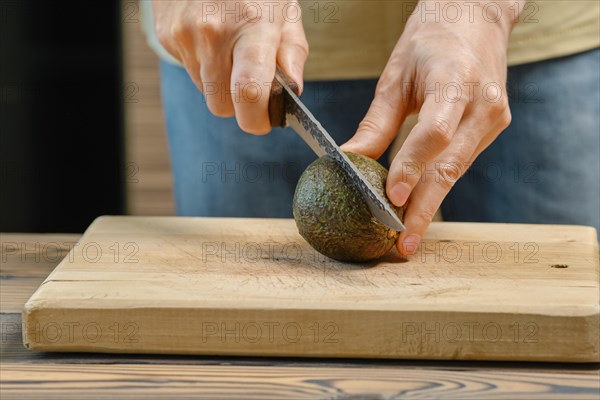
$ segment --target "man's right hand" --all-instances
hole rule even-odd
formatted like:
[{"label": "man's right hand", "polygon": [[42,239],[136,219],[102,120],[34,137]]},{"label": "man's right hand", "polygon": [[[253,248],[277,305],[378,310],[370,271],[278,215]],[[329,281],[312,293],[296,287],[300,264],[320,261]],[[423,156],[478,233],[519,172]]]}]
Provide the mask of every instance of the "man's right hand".
[{"label": "man's right hand", "polygon": [[183,64],[195,85],[205,94],[208,108],[216,116],[227,117],[236,116],[240,129],[253,134],[267,134],[271,129],[268,112],[270,85],[274,77],[276,64],[280,65],[302,90],[304,64],[308,55],[308,46],[302,24],[300,5],[297,0],[275,1],[234,1],[154,0],[153,5],[155,30],[159,41],[167,51]]}]

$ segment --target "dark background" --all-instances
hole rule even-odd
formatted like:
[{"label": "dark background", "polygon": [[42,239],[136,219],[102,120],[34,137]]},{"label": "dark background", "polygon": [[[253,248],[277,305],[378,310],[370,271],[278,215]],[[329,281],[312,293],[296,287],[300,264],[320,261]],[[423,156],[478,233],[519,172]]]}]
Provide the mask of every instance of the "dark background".
[{"label": "dark background", "polygon": [[82,232],[96,216],[106,214],[122,214],[124,210],[124,132],[122,96],[120,7],[118,1],[98,0],[75,1],[0,0],[0,154],[1,158],[0,213],[0,232]]}]

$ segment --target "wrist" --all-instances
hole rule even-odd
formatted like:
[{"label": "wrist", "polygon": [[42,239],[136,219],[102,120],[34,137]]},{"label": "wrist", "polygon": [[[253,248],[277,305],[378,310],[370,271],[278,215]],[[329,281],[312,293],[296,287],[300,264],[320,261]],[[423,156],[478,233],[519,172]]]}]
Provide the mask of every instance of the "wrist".
[{"label": "wrist", "polygon": [[419,1],[410,18],[417,19],[422,23],[470,24],[488,24],[500,29],[507,36],[510,34],[517,23],[522,12],[528,0],[464,0],[460,1],[452,0],[419,0]]}]

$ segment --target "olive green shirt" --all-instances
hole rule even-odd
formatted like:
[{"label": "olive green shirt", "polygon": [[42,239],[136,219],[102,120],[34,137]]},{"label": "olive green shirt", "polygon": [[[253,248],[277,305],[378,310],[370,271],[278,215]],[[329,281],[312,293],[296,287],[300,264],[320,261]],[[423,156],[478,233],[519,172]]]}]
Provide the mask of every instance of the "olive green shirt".
[{"label": "olive green shirt", "polygon": [[[305,67],[305,80],[377,78],[386,64],[393,48],[398,40],[411,13],[415,13],[414,17],[431,19],[436,18],[454,22],[458,18],[472,18],[475,12],[484,13],[483,2],[475,0],[457,0],[453,3],[463,6],[473,4],[459,11],[452,3],[433,2],[433,6],[425,9],[414,0],[344,0],[330,1],[300,0],[303,15],[302,20],[310,49],[309,57]],[[508,51],[508,65],[515,65],[561,57],[600,47],[600,0],[530,0],[523,8],[517,24],[511,36]],[[152,28],[151,1],[141,0],[144,26],[150,44],[162,58],[175,62],[159,44]],[[487,20],[492,21],[497,16],[493,3],[485,9]],[[517,13],[515,3],[510,0],[496,0],[513,3],[510,13]],[[289,19],[294,19],[294,10],[287,10]]]}]

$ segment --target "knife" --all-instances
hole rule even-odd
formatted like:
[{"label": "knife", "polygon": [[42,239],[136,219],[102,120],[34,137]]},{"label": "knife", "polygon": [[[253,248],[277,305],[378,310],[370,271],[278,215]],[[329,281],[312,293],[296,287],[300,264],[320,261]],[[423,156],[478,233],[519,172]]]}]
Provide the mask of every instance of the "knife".
[{"label": "knife", "polygon": [[365,177],[349,159],[347,155],[342,151],[329,134],[301,101],[298,96],[298,85],[277,65],[275,77],[271,87],[269,103],[269,116],[272,127],[291,127],[310,147],[318,156],[329,155],[343,168],[364,198],[372,215],[383,224],[397,231],[403,231],[405,228],[401,220],[387,202],[374,188]]}]

